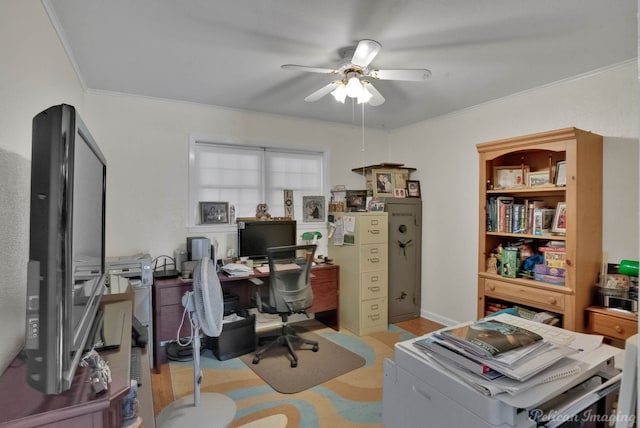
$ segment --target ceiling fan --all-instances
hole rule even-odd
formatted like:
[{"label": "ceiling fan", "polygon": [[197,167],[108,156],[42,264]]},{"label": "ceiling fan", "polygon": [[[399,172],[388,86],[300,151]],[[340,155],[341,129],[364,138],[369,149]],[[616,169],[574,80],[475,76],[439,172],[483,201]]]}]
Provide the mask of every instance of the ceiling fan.
[{"label": "ceiling fan", "polygon": [[368,102],[371,106],[378,106],[385,102],[385,98],[381,94],[373,85],[371,81],[378,80],[423,81],[430,77],[431,73],[428,69],[392,69],[382,70],[370,68],[369,65],[383,47],[376,40],[364,39],[359,41],[353,53],[351,60],[346,60],[336,69],[320,68],[289,64],[281,65],[283,69],[298,71],[326,74],[338,76],[338,80],[331,82],[307,96],[304,101],[311,102],[316,101],[328,94],[331,93],[337,101],[344,103],[346,97],[356,98],[359,104]]}]

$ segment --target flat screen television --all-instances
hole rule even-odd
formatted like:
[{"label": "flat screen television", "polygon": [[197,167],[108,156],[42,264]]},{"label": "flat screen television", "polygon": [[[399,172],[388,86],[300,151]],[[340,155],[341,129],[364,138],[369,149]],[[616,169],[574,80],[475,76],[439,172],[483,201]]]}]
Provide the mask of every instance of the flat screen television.
[{"label": "flat screen television", "polygon": [[296,245],[297,241],[297,229],[295,220],[257,220],[253,221],[238,221],[238,257],[247,257],[252,260],[266,261],[267,257],[266,248],[290,245]]},{"label": "flat screen television", "polygon": [[34,388],[46,394],[58,394],[70,388],[94,320],[105,286],[105,228],[106,162],[105,158],[74,107],[64,104],[51,107],[34,116],[32,127],[32,148],[29,257],[27,276],[26,335],[25,353],[27,360],[27,382]]}]

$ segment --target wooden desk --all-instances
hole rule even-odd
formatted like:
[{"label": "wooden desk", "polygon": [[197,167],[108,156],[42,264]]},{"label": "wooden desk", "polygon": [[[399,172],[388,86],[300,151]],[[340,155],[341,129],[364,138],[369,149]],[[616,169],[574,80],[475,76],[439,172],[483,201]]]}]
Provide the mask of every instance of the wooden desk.
[{"label": "wooden desk", "polygon": [[[192,279],[170,278],[155,280],[152,288],[153,296],[153,348],[154,368],[158,374],[160,364],[166,362],[166,355],[162,347],[162,342],[175,340],[177,331],[183,316],[182,296],[188,291],[192,290]],[[315,318],[335,330],[339,330],[339,265],[324,264],[313,267],[311,271],[311,282],[314,298],[314,304],[307,312],[315,314]],[[223,274],[218,275],[223,289],[239,296],[239,307],[244,309],[252,307],[252,299],[255,294],[255,290],[249,280],[253,278],[259,278],[268,282],[269,274],[254,270],[254,274],[248,277],[229,277]],[[180,337],[190,336],[189,323],[184,323],[180,332]]]}]

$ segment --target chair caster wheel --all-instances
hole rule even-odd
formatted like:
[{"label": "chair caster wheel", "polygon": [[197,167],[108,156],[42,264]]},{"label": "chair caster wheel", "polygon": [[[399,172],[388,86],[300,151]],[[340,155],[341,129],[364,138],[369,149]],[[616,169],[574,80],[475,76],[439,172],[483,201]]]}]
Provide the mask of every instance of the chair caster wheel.
[{"label": "chair caster wheel", "polygon": [[258,364],[260,360],[258,357],[254,357],[252,361],[253,364]]},{"label": "chair caster wheel", "polygon": [[298,367],[297,366],[297,361],[291,361],[291,364],[290,364],[292,368]]},{"label": "chair caster wheel", "polygon": [[313,353],[314,352],[318,352],[319,348],[319,346],[318,345],[314,345],[312,348]]}]

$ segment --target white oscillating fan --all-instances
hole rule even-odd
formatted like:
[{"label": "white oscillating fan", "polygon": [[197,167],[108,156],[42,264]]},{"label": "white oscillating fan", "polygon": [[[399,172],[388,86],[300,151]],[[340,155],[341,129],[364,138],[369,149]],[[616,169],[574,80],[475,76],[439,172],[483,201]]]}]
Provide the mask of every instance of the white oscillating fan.
[{"label": "white oscillating fan", "polygon": [[209,337],[217,337],[221,334],[224,304],[221,286],[212,259],[204,258],[196,263],[193,273],[193,291],[185,293],[182,300],[191,322],[192,332],[191,340],[193,344],[192,350],[193,360],[194,396],[187,396],[175,401],[160,412],[156,418],[156,425],[161,428],[180,428],[196,426],[217,427],[227,427],[235,417],[236,409],[235,402],[223,394],[213,393],[200,393],[200,386],[202,379],[202,372],[200,366],[200,350],[201,346],[200,329]]}]

